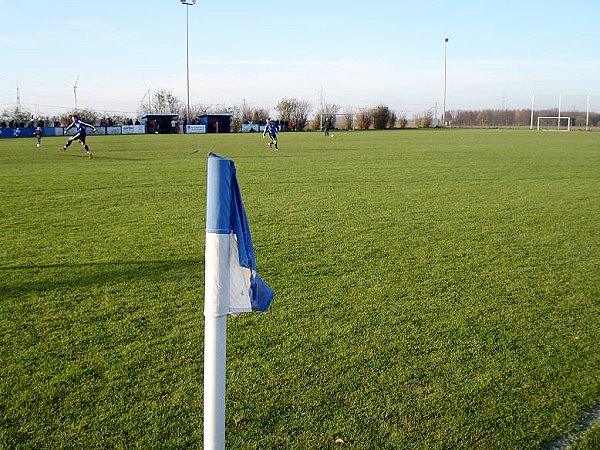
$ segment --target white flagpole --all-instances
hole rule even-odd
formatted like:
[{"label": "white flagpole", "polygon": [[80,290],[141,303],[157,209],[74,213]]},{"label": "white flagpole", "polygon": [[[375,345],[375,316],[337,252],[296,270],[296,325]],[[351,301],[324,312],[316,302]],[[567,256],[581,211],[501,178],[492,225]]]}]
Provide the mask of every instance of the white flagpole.
[{"label": "white flagpole", "polygon": [[222,317],[205,317],[205,324],[204,390],[204,450],[225,450],[225,397],[226,337],[226,316]]},{"label": "white flagpole", "polygon": [[[232,311],[266,311],[276,293],[256,274],[253,249],[246,217],[237,182],[233,161],[225,159],[213,154],[209,154],[207,180],[207,207],[205,265],[205,301],[204,305],[205,327],[204,370],[204,450],[225,450],[225,440],[226,330],[227,326],[227,315]],[[243,259],[240,253],[239,248],[243,248]]]},{"label": "white flagpole", "polygon": [[[205,255],[205,302],[204,306],[205,326],[204,371],[204,450],[225,450],[225,396],[226,374],[226,329],[230,295],[230,272],[231,234],[210,233],[207,229]],[[230,175],[224,164],[215,159],[212,165],[209,161],[207,183],[207,225],[214,222],[216,211],[225,211],[227,217],[231,213],[229,203],[230,195],[228,191],[230,184]]]},{"label": "white flagpole", "polygon": [[205,320],[204,373],[204,450],[225,450],[225,396],[226,374],[226,349],[227,307],[229,299],[229,236],[225,235],[209,236],[207,232],[205,279],[205,306],[204,310]]}]

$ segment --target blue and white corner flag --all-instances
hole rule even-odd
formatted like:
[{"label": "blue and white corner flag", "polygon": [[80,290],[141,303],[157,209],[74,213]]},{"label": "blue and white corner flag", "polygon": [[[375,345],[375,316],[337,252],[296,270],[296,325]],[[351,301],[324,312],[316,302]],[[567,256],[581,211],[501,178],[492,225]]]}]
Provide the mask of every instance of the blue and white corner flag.
[{"label": "blue and white corner flag", "polygon": [[234,314],[253,311],[267,311],[275,294],[256,272],[256,263],[250,230],[243,204],[233,161],[211,153],[208,158],[206,238],[205,261],[205,316],[219,317],[229,313]]},{"label": "blue and white corner flag", "polygon": [[226,338],[227,314],[234,314],[256,310],[265,312],[270,305],[275,293],[260,277],[256,272],[256,263],[250,231],[237,180],[235,167],[232,161],[211,153],[208,158],[206,239],[205,260],[205,303],[204,307],[205,325],[204,382],[204,450],[225,450],[225,396],[226,374]]}]

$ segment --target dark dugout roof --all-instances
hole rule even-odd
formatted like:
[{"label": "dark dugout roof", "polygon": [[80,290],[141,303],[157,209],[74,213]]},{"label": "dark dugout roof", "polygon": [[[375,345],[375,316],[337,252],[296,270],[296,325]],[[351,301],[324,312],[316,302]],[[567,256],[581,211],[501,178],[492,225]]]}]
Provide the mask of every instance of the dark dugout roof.
[{"label": "dark dugout roof", "polygon": [[171,118],[178,117],[178,114],[172,113],[147,113],[149,114],[145,114],[140,117],[141,119],[154,118]]}]

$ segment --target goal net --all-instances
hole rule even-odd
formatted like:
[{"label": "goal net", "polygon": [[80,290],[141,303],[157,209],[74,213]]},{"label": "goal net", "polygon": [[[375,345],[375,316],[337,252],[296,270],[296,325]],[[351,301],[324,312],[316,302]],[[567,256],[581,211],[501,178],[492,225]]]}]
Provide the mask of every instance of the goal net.
[{"label": "goal net", "polygon": [[323,128],[326,123],[330,123],[329,124],[330,129],[343,130],[354,130],[354,113],[342,113],[340,114],[320,114],[319,120],[320,122],[320,128]]},{"label": "goal net", "polygon": [[537,117],[537,131],[571,131],[571,117],[567,116],[568,117],[563,116],[561,117],[558,116],[554,117]]}]

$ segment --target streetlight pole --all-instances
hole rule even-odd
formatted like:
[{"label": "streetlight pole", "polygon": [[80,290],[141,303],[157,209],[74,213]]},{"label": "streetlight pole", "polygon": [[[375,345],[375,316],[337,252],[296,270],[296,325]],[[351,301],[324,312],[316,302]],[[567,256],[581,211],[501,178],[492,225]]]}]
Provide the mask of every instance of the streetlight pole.
[{"label": "streetlight pole", "polygon": [[189,67],[189,6],[195,4],[197,0],[181,0],[181,4],[186,5],[186,62],[187,84],[187,97],[186,120],[186,125],[189,124],[190,97]]},{"label": "streetlight pole", "polygon": [[445,38],[444,47],[444,84],[443,101],[443,105],[442,120],[443,126],[446,126],[446,104],[447,82],[447,44],[449,40],[448,38]]}]

